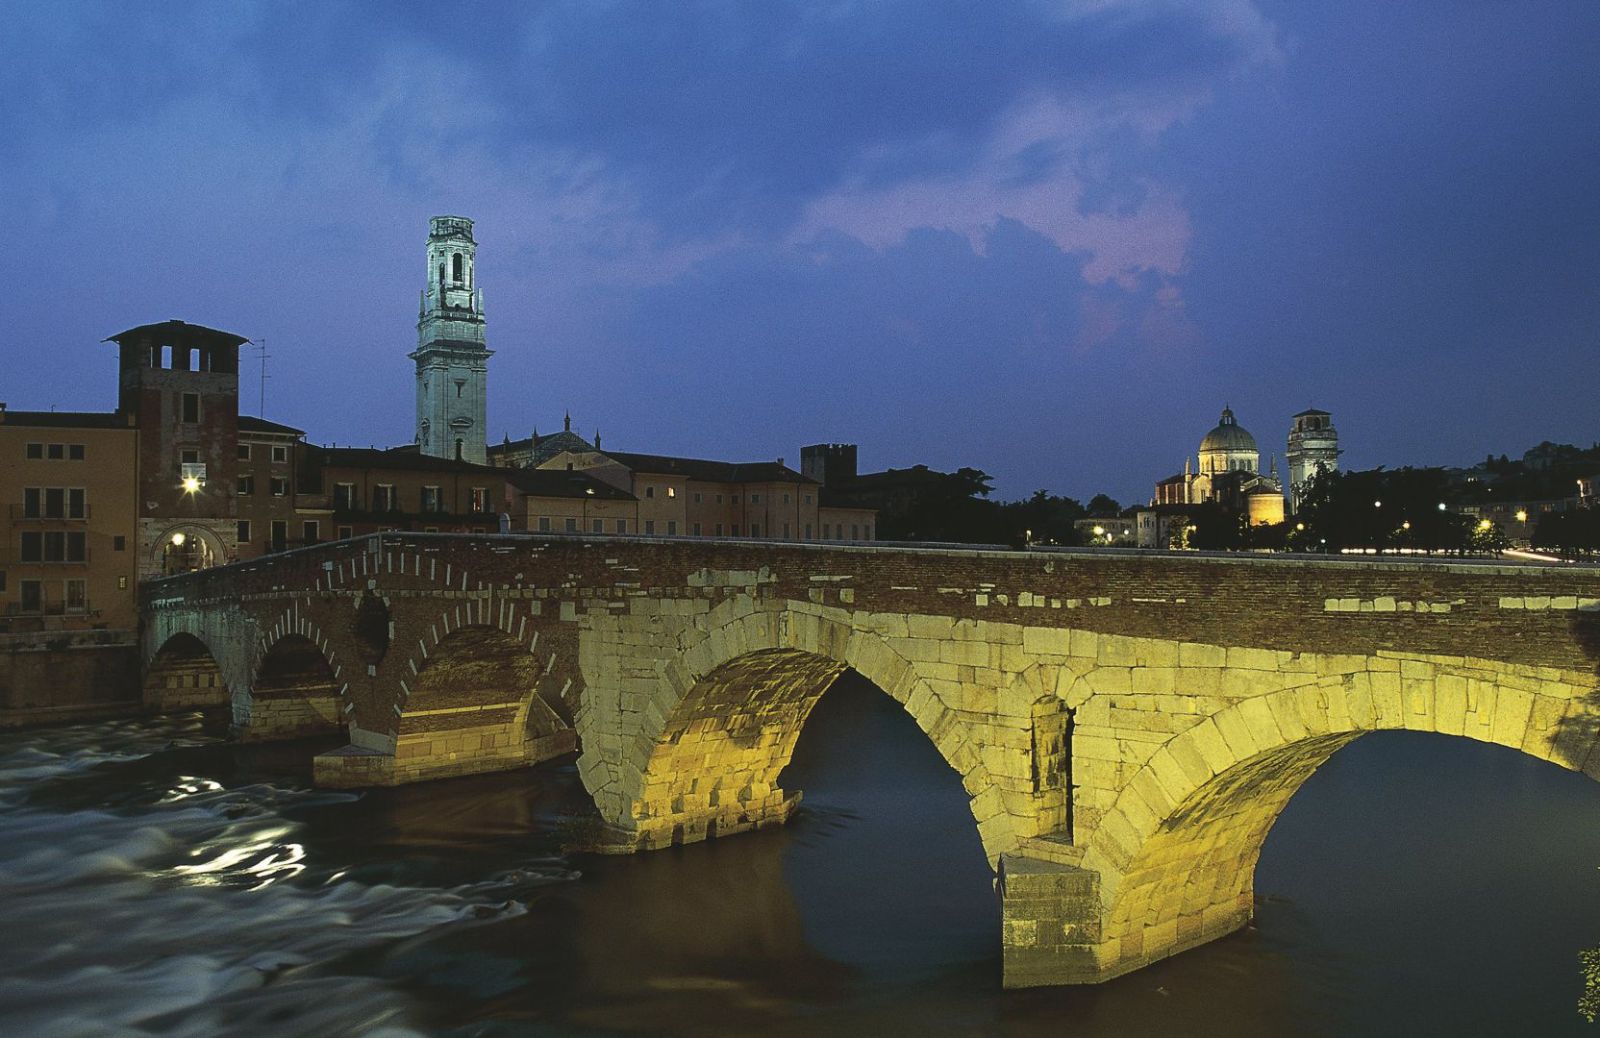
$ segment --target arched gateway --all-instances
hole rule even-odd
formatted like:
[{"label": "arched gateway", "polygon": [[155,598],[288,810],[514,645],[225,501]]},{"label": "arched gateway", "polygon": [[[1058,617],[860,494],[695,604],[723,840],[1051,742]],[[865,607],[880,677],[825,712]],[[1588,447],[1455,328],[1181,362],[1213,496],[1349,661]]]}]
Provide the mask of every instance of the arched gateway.
[{"label": "arched gateway", "polygon": [[1442,732],[1506,745],[1600,778],[1595,742],[1600,583],[1594,570],[1102,552],[1002,553],[673,539],[381,534],[155,582],[143,594],[146,652],[152,676],[194,673],[229,695],[237,728],[255,738],[291,732],[262,707],[289,688],[307,704],[298,715],[344,725],[351,745],[317,759],[317,781],[330,785],[393,784],[525,766],[572,750],[616,850],[644,850],[783,822],[796,800],[776,782],[813,705],[840,673],[853,668],[900,703],[963,780],[981,841],[1000,878],[1007,985],[1099,981],[1237,929],[1251,915],[1254,866],[1267,831],[1296,789],[1328,756],[1366,731],[1401,728]]}]

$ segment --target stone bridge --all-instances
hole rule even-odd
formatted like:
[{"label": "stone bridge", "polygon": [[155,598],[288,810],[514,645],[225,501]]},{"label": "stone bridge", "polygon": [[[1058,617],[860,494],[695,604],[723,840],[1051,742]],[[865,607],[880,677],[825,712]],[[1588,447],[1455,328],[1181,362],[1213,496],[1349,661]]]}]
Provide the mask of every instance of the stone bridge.
[{"label": "stone bridge", "polygon": [[1252,917],[1254,866],[1271,825],[1302,782],[1332,753],[1369,730],[1422,729],[1499,744],[1599,777],[1600,582],[1594,569],[1116,552],[1003,552],[720,541],[379,534],[154,582],[142,596],[146,697],[163,708],[228,703],[240,738],[277,738],[344,730],[349,746],[316,758],[316,781],[333,786],[392,784],[524,766],[577,749],[580,775],[608,829],[612,850],[653,849],[783,822],[799,797],[777,783],[810,710],[842,671],[853,668],[902,705],[961,778],[1002,898],[1005,984],[1098,982],[1236,930]]}]

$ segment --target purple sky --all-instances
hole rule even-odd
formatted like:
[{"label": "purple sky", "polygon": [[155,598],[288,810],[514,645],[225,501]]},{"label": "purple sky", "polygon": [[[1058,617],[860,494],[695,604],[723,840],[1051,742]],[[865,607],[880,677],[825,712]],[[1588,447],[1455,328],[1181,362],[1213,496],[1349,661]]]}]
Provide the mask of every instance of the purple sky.
[{"label": "purple sky", "polygon": [[[1465,463],[1550,439],[1587,444],[1599,439],[1600,333],[1600,5],[1594,2],[1103,0],[1029,2],[583,3],[563,4],[10,4],[0,47],[0,204],[13,245],[0,252],[0,282],[11,287],[0,396],[14,408],[110,409],[116,386],[107,334],[172,316],[268,341],[267,413],[323,442],[393,444],[412,438],[412,363],[428,216],[447,213],[475,218],[491,349],[490,439],[558,428],[564,408],[611,447],[745,460],[797,457],[803,442],[857,441],[863,466],[983,467],[1010,498],[1036,489],[1141,500],[1193,450],[1226,401],[1267,452],[1282,450],[1291,414],[1312,405],[1333,411],[1350,466]],[[253,413],[259,383],[248,361],[241,396]]]}]

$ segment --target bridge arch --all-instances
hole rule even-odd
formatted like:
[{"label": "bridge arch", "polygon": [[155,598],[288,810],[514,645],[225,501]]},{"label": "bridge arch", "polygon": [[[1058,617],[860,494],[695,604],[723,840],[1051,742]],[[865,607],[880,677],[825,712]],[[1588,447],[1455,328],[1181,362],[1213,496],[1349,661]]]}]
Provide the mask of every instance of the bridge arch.
[{"label": "bridge arch", "polygon": [[1270,828],[1304,781],[1336,751],[1368,732],[1386,730],[1429,731],[1503,745],[1600,780],[1600,755],[1592,755],[1600,725],[1600,694],[1584,674],[1463,657],[1433,657],[1383,653],[1344,673],[1292,684],[1236,702],[1170,739],[1134,775],[1096,828],[1086,848],[1084,864],[1099,873],[1102,931],[1097,955],[1102,980],[1212,940],[1244,925],[1253,914],[1255,868]]},{"label": "bridge arch", "polygon": [[[876,633],[788,604],[778,608],[752,608],[706,631],[665,667],[656,698],[644,707],[637,736],[622,746],[622,764],[611,772],[602,739],[585,740],[580,767],[604,818],[629,830],[640,848],[660,847],[783,822],[798,800],[776,785],[808,716],[820,697],[846,669],[855,670],[902,706],[960,777],[991,864],[1016,841],[1003,801],[960,717],[935,694],[910,663]],[[621,780],[611,786],[598,785],[595,776],[615,772]]]},{"label": "bridge arch", "polygon": [[261,650],[250,692],[249,723],[238,727],[241,737],[247,740],[296,738],[342,731],[347,727],[341,678],[331,653],[325,653],[320,645],[327,642],[308,624],[305,633],[285,632]]},{"label": "bridge arch", "polygon": [[170,635],[159,644],[145,665],[142,690],[145,705],[159,712],[172,712],[229,706],[231,694],[220,662],[205,641],[190,632],[180,631]]},{"label": "bridge arch", "polygon": [[495,624],[466,624],[449,630],[430,648],[410,680],[401,685],[394,754],[398,780],[404,781],[407,770],[425,770],[431,778],[532,764],[572,750],[576,742],[569,714],[546,670],[521,639]]}]

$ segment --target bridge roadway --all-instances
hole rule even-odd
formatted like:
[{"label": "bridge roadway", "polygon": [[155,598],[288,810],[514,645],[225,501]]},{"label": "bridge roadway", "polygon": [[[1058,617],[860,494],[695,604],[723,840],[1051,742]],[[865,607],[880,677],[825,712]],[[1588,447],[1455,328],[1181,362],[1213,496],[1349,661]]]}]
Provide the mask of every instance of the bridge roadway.
[{"label": "bridge roadway", "polygon": [[155,582],[141,593],[146,698],[158,709],[229,703],[241,739],[283,738],[339,728],[350,745],[315,759],[316,781],[331,786],[396,784],[527,765],[572,751],[616,850],[645,850],[782,823],[800,796],[776,783],[812,706],[841,672],[852,667],[901,704],[962,779],[1002,897],[1006,985],[1099,982],[1241,928],[1252,916],[1254,867],[1267,832],[1296,789],[1330,755],[1368,730],[1419,729],[1497,743],[1599,778],[1600,573],[1587,568],[1096,551],[1023,552],[675,539],[385,534],[328,544]]}]

